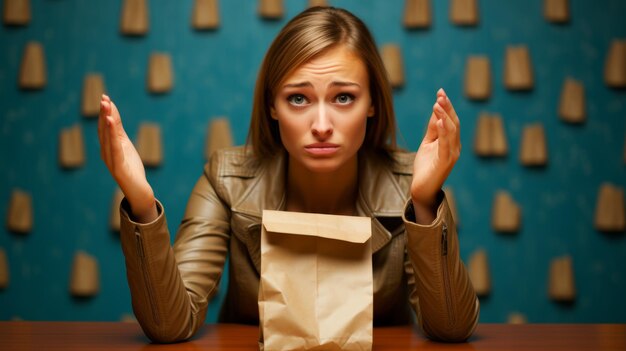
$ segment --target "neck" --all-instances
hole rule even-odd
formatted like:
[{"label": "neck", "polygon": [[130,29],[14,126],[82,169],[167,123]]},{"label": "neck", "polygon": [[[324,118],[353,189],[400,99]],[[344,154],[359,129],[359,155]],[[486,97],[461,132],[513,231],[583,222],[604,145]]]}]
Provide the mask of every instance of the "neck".
[{"label": "neck", "polygon": [[343,215],[356,215],[356,199],[358,191],[358,162],[356,156],[336,171],[325,173],[313,173],[294,161],[290,158],[287,171],[287,198],[286,209],[289,211]]}]

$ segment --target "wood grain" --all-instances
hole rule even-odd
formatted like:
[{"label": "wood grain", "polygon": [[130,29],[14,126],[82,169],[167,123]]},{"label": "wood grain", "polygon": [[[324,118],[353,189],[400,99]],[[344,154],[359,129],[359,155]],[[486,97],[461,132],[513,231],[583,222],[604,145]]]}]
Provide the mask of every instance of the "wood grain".
[{"label": "wood grain", "polygon": [[[249,351],[258,350],[258,327],[228,324],[218,324],[206,325],[189,341],[181,343],[162,345],[150,344],[137,323],[111,322],[0,322],[0,339],[7,350],[62,350],[66,351],[83,350],[107,351],[144,350],[212,350]],[[565,350],[569,351],[586,350],[626,350],[626,324],[479,324],[474,334],[467,343],[441,343],[428,340],[419,334],[416,327],[409,326],[374,328],[374,350],[379,351],[436,350],[550,350],[554,351]]]}]

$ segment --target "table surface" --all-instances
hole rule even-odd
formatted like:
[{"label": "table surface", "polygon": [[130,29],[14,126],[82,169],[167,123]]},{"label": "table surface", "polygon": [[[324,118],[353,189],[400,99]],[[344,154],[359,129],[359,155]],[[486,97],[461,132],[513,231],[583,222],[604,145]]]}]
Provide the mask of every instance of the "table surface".
[{"label": "table surface", "polygon": [[[248,351],[257,350],[258,327],[228,324],[213,324],[204,326],[194,338],[187,342],[163,345],[151,344],[142,332],[138,324],[133,322],[0,322],[0,350],[153,350],[227,350]],[[413,326],[374,328],[373,351],[398,350],[576,350],[626,350],[626,324],[479,324],[474,334],[467,343],[452,344],[429,341],[419,334]]]}]

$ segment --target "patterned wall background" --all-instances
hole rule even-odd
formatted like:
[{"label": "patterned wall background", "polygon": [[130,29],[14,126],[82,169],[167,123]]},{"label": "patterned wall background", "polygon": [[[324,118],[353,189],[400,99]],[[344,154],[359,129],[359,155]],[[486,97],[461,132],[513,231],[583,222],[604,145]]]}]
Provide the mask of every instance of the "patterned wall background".
[{"label": "patterned wall background", "polygon": [[[626,1],[570,0],[570,21],[564,24],[549,23],[543,16],[543,0],[479,1],[480,20],[478,26],[456,26],[449,20],[449,0],[431,0],[432,20],[430,28],[408,31],[402,23],[405,0],[332,0],[328,3],[351,10],[368,24],[380,46],[393,42],[401,47],[407,83],[394,93],[402,147],[417,149],[438,88],[445,87],[461,118],[464,152],[446,185],[454,192],[459,219],[462,256],[466,263],[474,252],[481,248],[487,253],[491,278],[491,293],[482,299],[481,322],[505,322],[512,311],[524,314],[529,322],[626,322],[626,239],[624,232],[606,233],[594,229],[594,218],[599,189],[603,182],[626,187],[625,137],[626,129],[626,90],[607,87],[602,76],[612,40],[626,38]],[[167,210],[170,229],[174,234],[193,184],[202,171],[206,133],[210,121],[217,116],[228,116],[236,145],[244,143],[248,127],[252,93],[258,67],[271,40],[287,20],[308,6],[305,0],[285,0],[285,17],[273,22],[258,17],[256,0],[223,0],[219,3],[220,29],[196,32],[191,25],[193,1],[148,0],[150,27],[146,36],[131,37],[120,34],[121,1],[31,0],[31,21],[26,25],[0,27],[0,213],[8,215],[12,190],[20,189],[32,195],[33,227],[27,235],[12,232],[5,224],[0,233],[0,251],[4,251],[9,275],[8,285],[0,288],[0,319],[53,320],[117,320],[132,311],[118,234],[110,229],[109,221],[115,185],[99,157],[96,120],[82,117],[80,111],[83,80],[88,72],[101,72],[108,93],[120,108],[127,132],[135,138],[140,122],[156,122],[161,126],[164,158],[161,167],[147,169],[148,178]],[[472,152],[477,121],[481,111],[501,114],[509,146],[508,157],[482,159]],[[503,86],[506,45],[527,45],[534,70],[534,88],[526,92],[511,92]],[[488,101],[471,101],[462,94],[466,57],[478,54],[490,57],[493,89]],[[93,256],[99,264],[100,290],[90,298],[75,298],[68,292],[73,258],[79,249]],[[18,74],[26,43],[34,40],[43,44],[48,84],[41,90],[23,90],[18,87]],[[563,82],[568,76],[581,81],[585,88],[587,121],[573,126],[558,119],[557,111]],[[555,303],[548,294],[550,260],[563,255],[571,256],[577,298],[571,303]],[[523,126],[537,121],[544,125],[549,160],[545,167],[527,168],[519,162]],[[492,200],[498,190],[507,190],[522,210],[521,228],[514,234],[497,234],[491,227]],[[151,52],[168,52],[171,56],[175,84],[169,93],[156,95],[146,90],[147,65]],[[86,163],[77,169],[62,169],[58,160],[60,131],[75,124],[83,130]],[[211,304],[208,321],[215,321],[220,297]]]}]

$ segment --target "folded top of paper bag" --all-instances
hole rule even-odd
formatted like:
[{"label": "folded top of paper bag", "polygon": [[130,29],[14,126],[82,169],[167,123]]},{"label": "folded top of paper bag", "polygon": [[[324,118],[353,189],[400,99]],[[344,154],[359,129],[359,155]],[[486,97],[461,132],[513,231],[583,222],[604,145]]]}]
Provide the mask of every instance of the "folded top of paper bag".
[{"label": "folded top of paper bag", "polygon": [[365,243],[371,236],[371,219],[367,217],[343,216],[308,213],[264,210],[262,222],[266,230],[270,232],[295,234],[320,237],[357,243]]}]

